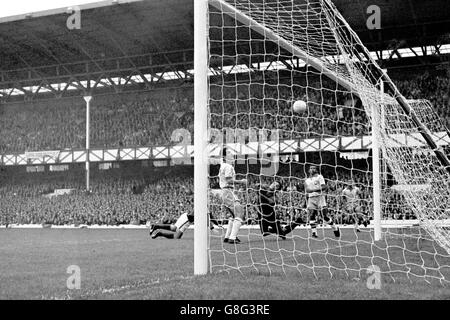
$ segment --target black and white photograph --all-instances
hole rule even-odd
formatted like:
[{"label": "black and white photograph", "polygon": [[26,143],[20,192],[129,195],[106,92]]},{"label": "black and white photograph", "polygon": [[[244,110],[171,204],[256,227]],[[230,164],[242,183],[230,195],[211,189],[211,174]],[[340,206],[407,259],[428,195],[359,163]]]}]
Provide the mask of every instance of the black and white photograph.
[{"label": "black and white photograph", "polygon": [[[0,300],[145,300],[166,319],[191,319],[274,318],[283,314],[280,307],[293,310],[327,311],[327,304],[308,305],[306,301],[450,300],[450,2],[446,0],[19,0],[3,2],[0,11]],[[354,305],[340,305],[351,315]],[[373,305],[367,312],[377,312]]]}]

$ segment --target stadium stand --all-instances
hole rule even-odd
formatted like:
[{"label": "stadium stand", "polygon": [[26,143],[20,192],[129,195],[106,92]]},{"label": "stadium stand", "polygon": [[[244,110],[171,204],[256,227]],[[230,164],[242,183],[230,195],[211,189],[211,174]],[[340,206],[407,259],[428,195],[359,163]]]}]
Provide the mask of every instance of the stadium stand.
[{"label": "stadium stand", "polygon": [[[92,191],[88,194],[83,191],[83,184],[82,177],[75,172],[70,172],[65,176],[46,173],[20,174],[14,172],[10,173],[11,180],[3,174],[2,181],[8,180],[9,184],[1,183],[0,194],[2,201],[0,208],[0,224],[49,224],[62,225],[69,224],[106,225],[129,224],[145,224],[147,220],[154,219],[171,221],[177,218],[182,210],[187,211],[192,211],[192,196],[189,192],[193,187],[192,170],[169,170],[148,172],[146,177],[136,176],[119,169],[119,172],[94,175],[92,181]],[[59,188],[75,189],[74,193],[50,197],[45,196]]]},{"label": "stadium stand", "polygon": [[[171,134],[176,128],[185,128],[193,134],[193,99],[192,88],[180,88],[178,89],[162,89],[146,93],[129,93],[118,95],[108,95],[96,97],[93,102],[91,147],[106,148],[152,146],[168,145],[172,143]],[[257,113],[249,114],[243,113],[237,117],[231,115],[222,123],[215,123],[218,119],[212,119],[214,127],[236,127],[248,128],[249,124],[253,127],[272,129],[281,129],[281,139],[290,139],[319,136],[358,136],[368,134],[369,130],[367,120],[358,100],[354,102],[356,110],[346,105],[351,99],[343,97],[337,97],[331,92],[313,92],[309,97],[309,101],[317,101],[318,106],[322,98],[327,100],[325,104],[340,107],[330,108],[312,108],[308,118],[302,118],[295,122],[291,121],[292,111],[287,105],[287,101],[297,97],[303,97],[306,92],[296,92],[292,93],[275,88],[270,92],[265,92],[264,105],[260,97],[246,97],[247,85],[241,85],[241,100],[252,99],[254,108],[264,108],[266,114],[263,119]],[[4,105],[0,106],[0,153],[17,153],[27,151],[56,150],[84,148],[85,140],[85,105],[81,98],[66,99]],[[414,75],[410,80],[397,80],[399,88],[407,98],[428,98],[446,125],[450,124],[450,96],[449,92],[450,80],[446,76],[426,73]],[[224,113],[236,108],[234,101],[230,101],[225,106]],[[222,107],[213,102],[212,109]],[[275,112],[278,108],[286,111],[282,113]],[[311,88],[314,83],[308,83]]]},{"label": "stadium stand", "polygon": [[[170,143],[171,133],[175,128],[186,127],[192,131],[193,110],[192,89],[189,96],[185,90],[166,89],[153,91],[148,93],[130,93],[119,95],[100,96],[95,98],[91,115],[91,147],[109,148],[157,145],[164,145]],[[84,148],[85,142],[85,102],[78,97],[73,98],[4,105],[0,105],[0,153],[17,153],[27,151],[74,149]]]},{"label": "stadium stand", "polygon": [[[192,189],[192,177],[175,170],[162,169],[166,173],[157,175],[147,173],[138,177],[123,172],[119,174],[106,173],[92,177],[92,192],[88,195],[80,191],[84,189],[83,171],[71,170],[64,176],[46,173],[21,174],[13,173],[3,174],[0,183],[0,194],[2,201],[0,208],[0,223],[99,224],[113,225],[135,223],[141,224],[154,219],[173,221],[184,210],[192,211],[192,197],[186,194],[186,190]],[[193,133],[193,99],[191,87],[161,89],[150,92],[129,93],[96,97],[92,115],[92,128],[91,146],[104,148],[111,147],[153,146],[170,144],[171,133],[177,128],[185,128]],[[79,97],[66,99],[7,105],[0,106],[0,153],[38,150],[52,150],[76,148],[84,148],[84,103]],[[265,92],[265,118],[248,118],[247,114],[240,119],[230,118],[221,125],[235,127],[248,127],[248,122],[255,127],[275,128],[276,123],[282,130],[283,138],[314,137],[314,132],[306,128],[316,128],[316,134],[354,136],[368,134],[369,128],[363,112],[351,112],[344,107],[341,112],[336,108],[316,108],[321,114],[310,114],[310,118],[298,122],[292,127],[290,108],[285,107],[286,115],[275,120],[271,115],[272,108],[282,108],[283,102],[276,102],[281,98],[288,99],[291,93],[275,90],[271,93]],[[432,102],[436,110],[447,126],[450,124],[450,79],[440,74],[426,72],[397,78],[399,88],[407,98],[425,97]],[[279,215],[284,220],[288,220],[297,213],[286,209],[290,207],[301,208],[304,201],[300,186],[293,185],[280,192]],[[401,205],[400,195],[393,192],[388,195],[384,212],[386,218],[399,219],[413,219],[412,214]],[[352,177],[362,189],[364,208],[369,214],[371,198],[370,182],[363,173],[353,172]],[[61,188],[71,188],[78,190],[73,194],[49,198],[42,195]],[[334,176],[326,176],[333,186],[330,191],[331,207],[336,207],[336,196],[343,186],[333,184]],[[345,97],[330,96],[323,92],[323,97],[330,100],[326,104],[345,106]],[[256,193],[252,191],[252,185],[260,181],[250,181],[247,197],[256,197]],[[339,180],[344,181],[350,178],[349,173],[341,172]],[[249,206],[249,218],[256,215],[254,207]],[[251,98],[245,96],[246,88],[242,86],[241,99]],[[299,189],[297,196],[290,196],[288,191]],[[305,92],[295,92],[293,96],[302,97]],[[237,107],[232,103],[225,105],[230,108]],[[137,188],[142,190],[138,193],[133,191]]]}]

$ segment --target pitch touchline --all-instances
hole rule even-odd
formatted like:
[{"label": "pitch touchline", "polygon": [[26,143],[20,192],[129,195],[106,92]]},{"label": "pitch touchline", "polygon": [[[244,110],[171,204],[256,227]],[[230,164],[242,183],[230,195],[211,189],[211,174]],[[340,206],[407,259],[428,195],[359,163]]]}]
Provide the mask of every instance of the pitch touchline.
[{"label": "pitch touchline", "polygon": [[93,296],[101,294],[113,294],[125,290],[134,289],[145,286],[150,286],[174,281],[185,280],[189,280],[194,278],[194,276],[186,276],[180,275],[182,276],[176,276],[172,278],[167,277],[162,279],[158,278],[153,280],[147,281],[138,281],[134,283],[121,286],[100,289],[89,291],[85,294],[82,295],[83,297],[88,296]]},{"label": "pitch touchline", "polygon": [[69,300],[89,297],[100,296],[104,294],[112,294],[120,292],[125,290],[136,289],[140,287],[146,286],[150,286],[165,283],[172,282],[170,281],[188,280],[192,279],[196,276],[182,276],[176,276],[172,278],[167,277],[165,278],[159,278],[147,281],[143,280],[136,281],[133,283],[120,286],[114,286],[109,288],[105,288],[91,289],[80,295],[75,296],[71,296],[68,290],[64,296],[53,296],[49,297],[41,296],[40,299],[59,300]]}]

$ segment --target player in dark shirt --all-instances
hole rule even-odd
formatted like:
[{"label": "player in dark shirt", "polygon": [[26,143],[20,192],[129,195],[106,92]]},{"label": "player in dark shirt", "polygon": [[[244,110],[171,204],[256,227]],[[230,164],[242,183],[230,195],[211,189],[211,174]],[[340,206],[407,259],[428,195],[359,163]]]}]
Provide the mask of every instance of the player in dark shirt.
[{"label": "player in dark shirt", "polygon": [[[194,214],[185,212],[179,217],[175,223],[171,224],[156,223],[151,225],[149,233],[152,239],[154,239],[161,236],[170,239],[180,239],[183,235],[186,230],[190,225],[194,223]],[[209,220],[210,224],[210,230],[213,230],[215,225],[220,228],[216,220],[212,217],[211,213],[208,213]]]},{"label": "player in dark shirt", "polygon": [[257,185],[258,195],[258,219],[261,231],[264,236],[275,234],[279,236],[280,238],[285,239],[284,232],[279,220],[277,219],[275,211],[275,197],[276,191],[281,190],[281,184],[278,182],[274,182],[269,185]]}]

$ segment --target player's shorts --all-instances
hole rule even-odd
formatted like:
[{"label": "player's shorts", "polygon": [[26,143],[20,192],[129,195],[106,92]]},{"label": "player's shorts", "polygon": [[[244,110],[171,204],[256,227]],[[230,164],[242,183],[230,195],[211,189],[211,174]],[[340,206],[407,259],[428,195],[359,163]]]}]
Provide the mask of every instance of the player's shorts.
[{"label": "player's shorts", "polygon": [[222,189],[215,189],[211,190],[212,194],[217,197],[218,197],[221,202],[220,203],[233,212],[234,212],[234,210],[235,206],[239,204],[239,200],[237,196],[235,194],[233,189],[229,188],[226,188]]},{"label": "player's shorts", "polygon": [[312,210],[320,210],[327,207],[326,201],[324,196],[315,196],[317,197],[312,197],[308,198],[307,207],[307,209]]},{"label": "player's shorts", "polygon": [[175,224],[174,224],[177,229],[177,231],[184,233],[185,230],[189,227],[191,223],[189,220],[187,213],[183,213],[177,220]]}]

